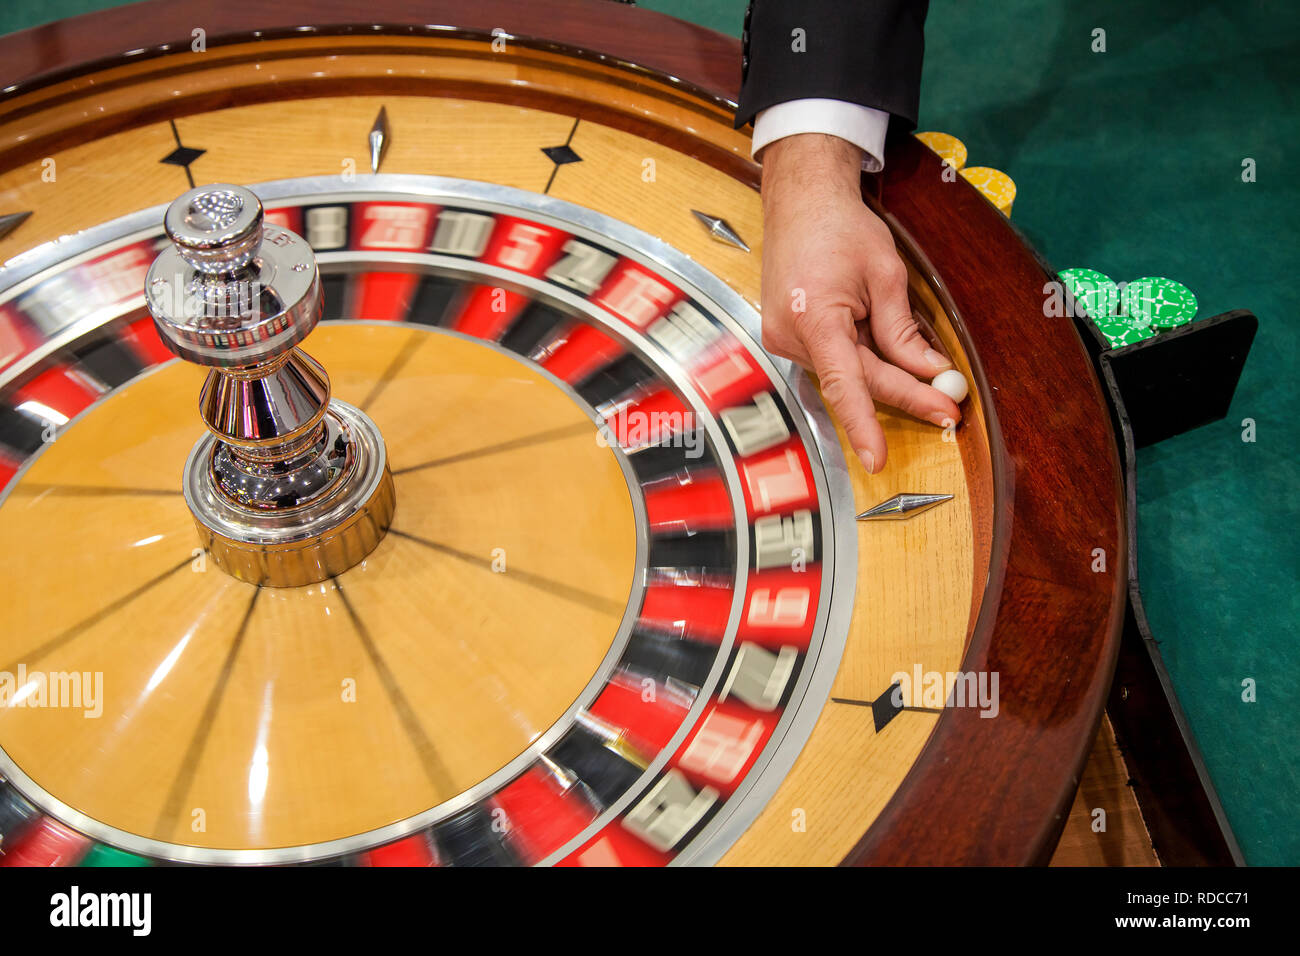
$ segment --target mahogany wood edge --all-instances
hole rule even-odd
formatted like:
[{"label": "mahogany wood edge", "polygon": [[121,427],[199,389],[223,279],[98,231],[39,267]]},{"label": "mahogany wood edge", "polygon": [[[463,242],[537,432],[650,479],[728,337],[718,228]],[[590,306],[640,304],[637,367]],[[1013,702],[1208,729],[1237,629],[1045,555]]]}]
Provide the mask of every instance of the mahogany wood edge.
[{"label": "mahogany wood edge", "polygon": [[[163,78],[169,80],[225,67],[249,64],[269,65],[313,55],[348,56],[427,57],[432,54],[450,59],[503,62],[590,79],[606,86],[616,86],[636,92],[647,93],[671,105],[697,113],[704,119],[726,122],[731,130],[732,109],[688,92],[666,88],[662,75],[644,70],[635,72],[580,58],[580,54],[550,43],[551,50],[516,42],[516,49],[501,53],[491,53],[486,36],[472,39],[455,37],[460,46],[401,44],[388,41],[428,39],[431,43],[448,38],[383,35],[316,35],[309,38],[318,41],[314,47],[296,43],[289,47],[268,48],[264,39],[220,45],[203,61],[191,58],[182,66],[158,57],[148,62],[158,66],[108,78],[113,69],[77,76],[62,84],[63,90],[47,96],[39,95],[0,97],[0,123],[13,124],[32,114],[43,113],[77,100],[148,83]],[[330,42],[338,40],[357,41],[341,47]]]},{"label": "mahogany wood edge", "polygon": [[[1027,503],[1039,489],[1035,466],[1052,462],[1014,461],[1034,445],[1026,440],[1023,405],[1013,432],[1004,430],[1002,414],[1017,398],[992,390],[985,368],[984,352],[996,344],[982,327],[964,321],[962,306],[981,290],[967,282],[959,289],[943,281],[961,250],[933,241],[943,224],[935,221],[941,162],[911,137],[891,142],[882,199],[902,195],[904,201],[890,207],[890,222],[943,288],[936,290],[953,310],[953,323],[969,352],[973,377],[985,404],[995,484],[994,540],[988,590],[961,668],[966,671],[987,671],[994,655],[1032,639],[1025,627],[1046,625],[1085,642],[1051,674],[1034,674],[1045,686],[1018,689],[1017,697],[1038,697],[1043,724],[1053,720],[1050,683],[1066,680],[1075,698],[1067,738],[1035,732],[1035,718],[983,720],[972,708],[945,709],[917,761],[869,831],[844,861],[848,864],[1045,864],[1061,831],[1100,721],[1118,655],[1126,601],[1127,555],[1118,450],[1101,387],[1074,328],[1063,318],[1051,324],[1059,355],[1088,387],[1072,395],[1093,421],[1106,475],[1092,489],[1099,497],[1081,505],[1110,528],[1099,543],[1114,557],[1103,596],[1095,585],[1088,596],[1069,583],[1037,577],[1009,564],[1027,543],[1055,541],[1059,529],[1043,526]],[[1001,255],[982,279],[991,286],[1004,281],[1043,283],[1051,279],[1038,256],[1000,214],[961,179],[950,185],[966,223]],[[1102,596],[1106,602],[1105,620],[1080,624],[1071,617]],[[1032,390],[1032,356],[1021,355],[1016,385]],[[932,194],[929,206],[906,201],[909,194],[928,189]],[[1020,616],[1036,602],[1041,613],[1028,623]],[[1034,779],[1043,766],[1058,771],[1050,780]],[[1009,383],[1003,368],[1002,388]]]},{"label": "mahogany wood edge", "polygon": [[34,27],[0,37],[0,100],[88,72],[191,48],[193,29],[203,28],[208,48],[227,43],[300,36],[305,25],[318,35],[359,35],[394,34],[490,37],[494,28],[508,31],[509,42],[576,55],[641,73],[652,72],[671,77],[675,87],[732,108],[738,100],[740,81],[740,46],[737,40],[664,14],[600,0],[550,0],[522,3],[510,0],[368,0],[360,17],[356,0],[279,0],[273,5],[260,0],[147,0]]}]

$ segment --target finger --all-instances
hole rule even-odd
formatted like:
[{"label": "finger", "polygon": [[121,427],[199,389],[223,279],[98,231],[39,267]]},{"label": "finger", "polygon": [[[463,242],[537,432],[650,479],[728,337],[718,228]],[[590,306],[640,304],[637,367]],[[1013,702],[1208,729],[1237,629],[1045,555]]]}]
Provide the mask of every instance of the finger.
[{"label": "finger", "polygon": [[819,378],[822,394],[832,409],[868,473],[875,473],[885,464],[886,448],[884,433],[877,419],[863,368],[852,336],[845,328],[827,323],[804,337],[804,343]]},{"label": "finger", "polygon": [[931,378],[939,372],[952,367],[951,362],[931,347],[924,337],[912,312],[907,293],[907,270],[897,255],[868,276],[868,289],[871,299],[870,325],[873,338],[882,356],[895,365],[915,375]]},{"label": "finger", "polygon": [[871,393],[878,400],[900,409],[917,418],[945,428],[961,419],[961,411],[951,398],[929,385],[922,383],[907,372],[882,360],[867,348],[859,347],[858,352]]}]

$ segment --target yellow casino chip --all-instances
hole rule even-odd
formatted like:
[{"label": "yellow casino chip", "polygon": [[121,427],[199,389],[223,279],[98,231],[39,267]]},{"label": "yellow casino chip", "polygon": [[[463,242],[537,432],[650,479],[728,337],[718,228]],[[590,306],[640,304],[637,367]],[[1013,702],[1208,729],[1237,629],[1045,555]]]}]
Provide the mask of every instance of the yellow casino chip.
[{"label": "yellow casino chip", "polygon": [[915,134],[918,139],[934,152],[946,163],[959,171],[964,168],[967,158],[967,149],[964,143],[951,134],[940,132],[920,132]]},{"label": "yellow casino chip", "polygon": [[1006,174],[999,170],[988,167],[970,167],[961,170],[961,175],[984,194],[1004,215],[1010,217],[1016,194],[1015,182]]}]

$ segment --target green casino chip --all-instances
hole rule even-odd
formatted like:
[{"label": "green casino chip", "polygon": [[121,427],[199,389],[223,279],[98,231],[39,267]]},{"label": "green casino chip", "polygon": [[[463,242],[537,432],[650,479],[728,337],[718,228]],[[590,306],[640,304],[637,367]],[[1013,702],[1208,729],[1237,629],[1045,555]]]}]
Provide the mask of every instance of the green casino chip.
[{"label": "green casino chip", "polygon": [[1173,280],[1161,277],[1143,277],[1128,283],[1121,294],[1121,309],[1128,317],[1128,324],[1136,328],[1154,327],[1158,329],[1174,328],[1189,323],[1195,317],[1198,306],[1196,297],[1187,287]]},{"label": "green casino chip", "polygon": [[1058,272],[1058,277],[1091,318],[1104,318],[1114,316],[1118,308],[1120,295],[1117,284],[1104,274],[1096,270],[1084,268],[1072,268]]},{"label": "green casino chip", "polygon": [[1138,327],[1116,317],[1105,323],[1097,323],[1099,329],[1113,348],[1131,345],[1155,336],[1154,330],[1148,326]]}]

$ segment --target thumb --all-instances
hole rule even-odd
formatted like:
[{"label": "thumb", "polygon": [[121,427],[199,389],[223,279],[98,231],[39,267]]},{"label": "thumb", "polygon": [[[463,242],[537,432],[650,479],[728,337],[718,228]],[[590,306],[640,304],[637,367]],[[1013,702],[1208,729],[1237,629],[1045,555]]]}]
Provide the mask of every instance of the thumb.
[{"label": "thumb", "polygon": [[921,332],[909,302],[907,292],[906,268],[899,259],[894,259],[898,268],[891,267],[873,280],[869,276],[868,289],[871,300],[870,326],[873,339],[882,356],[891,363],[915,375],[928,379],[953,366],[950,361],[931,347]]}]

